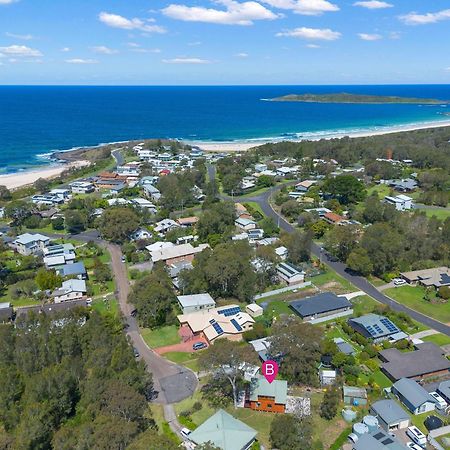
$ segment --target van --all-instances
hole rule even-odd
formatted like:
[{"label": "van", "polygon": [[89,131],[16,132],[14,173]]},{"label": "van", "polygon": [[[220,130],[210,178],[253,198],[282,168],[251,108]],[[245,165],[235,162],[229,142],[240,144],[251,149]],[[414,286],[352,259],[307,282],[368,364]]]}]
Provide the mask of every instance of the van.
[{"label": "van", "polygon": [[423,447],[425,447],[427,442],[426,437],[418,428],[414,426],[411,426],[407,428],[407,430],[406,434],[410,437],[413,442]]}]

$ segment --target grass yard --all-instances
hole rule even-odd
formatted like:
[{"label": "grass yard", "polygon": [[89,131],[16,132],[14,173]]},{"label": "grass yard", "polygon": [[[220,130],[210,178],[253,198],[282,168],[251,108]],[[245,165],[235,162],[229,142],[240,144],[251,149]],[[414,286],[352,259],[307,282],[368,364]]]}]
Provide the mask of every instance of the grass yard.
[{"label": "grass yard", "polygon": [[15,308],[19,307],[34,306],[42,304],[42,301],[30,299],[28,298],[21,298],[13,300],[12,300],[7,296],[5,297],[0,298],[0,302],[10,302],[13,307]]},{"label": "grass yard", "polygon": [[421,338],[422,340],[427,342],[431,342],[439,346],[447,345],[450,344],[450,337],[444,334],[440,333]]},{"label": "grass yard", "polygon": [[113,297],[105,302],[103,298],[102,298],[94,300],[92,303],[92,309],[96,310],[98,312],[103,315],[113,315],[114,317],[118,316],[119,312],[119,305],[117,300]]},{"label": "grass yard", "polygon": [[175,324],[170,326],[166,326],[155,329],[151,329],[145,328],[140,330],[143,338],[147,345],[152,348],[156,348],[168,345],[176,344],[181,342],[181,338],[178,334],[178,328]]},{"label": "grass yard", "polygon": [[450,302],[442,303],[432,303],[425,300],[424,299],[426,292],[425,288],[418,286],[401,286],[401,287],[386,289],[384,293],[399,302],[411,308],[442,322],[446,323],[450,322]]},{"label": "grass yard", "polygon": [[91,281],[92,290],[92,294],[93,296],[97,296],[103,294],[114,292],[115,288],[115,285],[114,280],[108,281],[105,283],[99,283],[94,280],[95,281]]},{"label": "grass yard", "polygon": [[198,354],[196,353],[172,352],[169,352],[162,355],[167,359],[178,364],[182,365],[187,367],[195,372],[199,372],[198,361]]},{"label": "grass yard", "polygon": [[384,197],[389,195],[391,191],[391,188],[387,185],[383,184],[379,184],[371,187],[367,189],[367,195],[369,196],[373,194],[375,192],[379,195],[380,199],[384,198]]},{"label": "grass yard", "polygon": [[244,206],[248,205],[249,206],[261,214],[261,216],[265,217],[265,215],[262,210],[260,206],[257,202],[255,202],[249,201],[251,202],[246,202],[245,201]]},{"label": "grass yard", "polygon": [[376,370],[372,375],[373,378],[376,384],[382,388],[390,387],[393,383],[392,382],[381,370]]},{"label": "grass yard", "polygon": [[[280,300],[273,300],[275,301],[270,301],[265,311],[265,315],[268,317],[277,317],[277,318],[282,314],[293,314],[293,310],[290,308],[288,303],[284,301]],[[263,299],[260,301],[264,301],[267,299]]]},{"label": "grass yard", "polygon": [[345,293],[352,292],[357,290],[357,288],[353,286],[350,282],[341,277],[335,272],[329,269],[325,273],[311,278],[310,281],[315,285],[319,287],[327,286],[325,285],[329,284],[333,284],[335,285],[333,289],[337,294],[342,293],[336,291],[341,290]]},{"label": "grass yard", "polygon": [[447,209],[441,208],[443,209],[425,209],[420,211],[425,211],[426,214],[428,218],[429,217],[435,216],[440,220],[444,221],[446,218],[450,217],[450,208],[445,208]]},{"label": "grass yard", "polygon": [[359,296],[351,300],[352,305],[353,303],[354,314],[357,316],[366,314],[372,312],[376,307],[380,305],[377,301],[366,295],[362,295],[364,296]]}]

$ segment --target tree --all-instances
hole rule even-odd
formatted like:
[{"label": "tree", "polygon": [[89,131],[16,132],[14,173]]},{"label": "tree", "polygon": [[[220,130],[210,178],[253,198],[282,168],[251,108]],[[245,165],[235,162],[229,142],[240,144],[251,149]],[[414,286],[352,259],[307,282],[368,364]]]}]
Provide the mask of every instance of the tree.
[{"label": "tree", "polygon": [[323,333],[321,329],[308,323],[303,323],[296,317],[290,316],[286,318],[277,320],[272,328],[272,335],[269,339],[271,343],[271,354],[275,356],[279,355],[281,361],[280,368],[280,372],[290,381],[314,386],[318,385],[317,367],[320,361],[321,353],[321,342],[323,338]]},{"label": "tree", "polygon": [[129,235],[139,227],[140,221],[136,212],[129,208],[123,207],[116,208],[112,208],[105,211],[100,218],[99,228],[102,235],[107,239],[114,242],[123,243],[129,236]]},{"label": "tree", "polygon": [[347,205],[351,203],[356,203],[361,201],[365,198],[366,192],[364,184],[354,176],[350,175],[339,175],[335,177],[327,179],[322,187],[323,191],[338,199],[341,204]]},{"label": "tree", "polygon": [[301,262],[309,261],[312,242],[312,236],[310,232],[303,232],[296,230],[291,233],[287,233],[282,236],[282,241],[288,250],[288,260],[294,264],[297,264]]},{"label": "tree", "polygon": [[170,278],[162,265],[157,264],[151,273],[136,281],[129,296],[128,301],[136,307],[138,319],[142,326],[149,327],[154,327],[166,324],[170,317],[172,306],[175,302],[176,298],[173,288],[172,282]]},{"label": "tree", "polygon": [[359,226],[355,225],[350,225],[348,226],[334,227],[325,235],[324,246],[329,252],[330,254],[345,262],[349,255],[355,247],[357,245],[361,231]]},{"label": "tree", "polygon": [[242,190],[240,186],[242,180],[242,176],[237,173],[231,173],[226,175],[225,175],[222,180],[222,186],[225,193],[232,195],[238,195],[240,194]]},{"label": "tree", "polygon": [[106,264],[101,262],[102,261],[98,258],[94,258],[93,272],[94,276],[98,282],[104,283],[112,280],[112,276],[110,267]]},{"label": "tree", "polygon": [[337,414],[340,401],[340,390],[336,386],[332,386],[327,389],[323,398],[322,402],[320,406],[320,416],[327,420],[332,420]]},{"label": "tree", "polygon": [[373,269],[373,265],[369,257],[367,252],[364,248],[360,247],[356,247],[349,255],[346,262],[349,268],[355,272],[359,273],[363,276],[367,276],[372,273]]},{"label": "tree", "polygon": [[258,177],[257,184],[257,186],[262,187],[270,187],[275,185],[275,182],[274,177],[267,175],[260,175],[262,176]]},{"label": "tree", "polygon": [[260,226],[263,230],[265,236],[269,236],[269,237],[273,236],[278,235],[279,231],[279,228],[272,217],[266,217],[260,222]]},{"label": "tree", "polygon": [[218,339],[215,343],[202,353],[199,359],[199,366],[202,370],[213,373],[212,378],[219,380],[227,380],[232,389],[232,395],[235,409],[238,407],[239,399],[239,394],[245,383],[244,376],[246,369],[259,363],[251,346],[247,345],[244,346],[237,342],[226,339]]},{"label": "tree", "polygon": [[49,270],[44,268],[38,269],[35,279],[36,283],[41,290],[52,290],[61,285],[63,279],[53,270]]},{"label": "tree", "polygon": [[212,204],[201,215],[197,224],[197,232],[200,239],[204,241],[211,235],[223,235],[227,230],[231,230],[234,226],[234,222],[236,217],[235,207],[232,202],[221,202]]},{"label": "tree", "polygon": [[0,185],[0,201],[8,201],[12,199],[12,195],[10,191],[6,186],[2,185]]},{"label": "tree", "polygon": [[63,230],[64,228],[64,218],[62,217],[55,217],[57,218],[53,219],[51,223],[54,230]]},{"label": "tree", "polygon": [[13,226],[21,226],[26,218],[30,216],[32,212],[32,205],[22,200],[18,200],[10,203],[5,207],[5,216],[13,220]]},{"label": "tree", "polygon": [[312,433],[313,429],[311,421],[309,418],[305,417],[299,419],[293,415],[284,414],[280,414],[275,416],[271,424],[270,433],[270,438],[272,446],[280,450],[305,449],[310,449],[312,444]]},{"label": "tree", "polygon": [[36,190],[40,193],[44,193],[47,192],[50,186],[50,182],[46,179],[42,178],[39,178],[34,182],[34,186]]},{"label": "tree", "polygon": [[69,209],[65,211],[65,218],[64,222],[66,228],[69,233],[78,234],[86,229],[86,221],[87,219],[85,214],[81,211]]}]

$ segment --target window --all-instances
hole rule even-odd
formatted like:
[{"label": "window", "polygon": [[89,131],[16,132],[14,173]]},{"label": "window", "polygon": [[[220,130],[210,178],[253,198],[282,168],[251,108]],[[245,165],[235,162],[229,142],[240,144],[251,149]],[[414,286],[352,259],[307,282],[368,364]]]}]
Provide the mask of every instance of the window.
[{"label": "window", "polygon": [[267,408],[272,408],[272,404],[268,403],[267,406]]}]

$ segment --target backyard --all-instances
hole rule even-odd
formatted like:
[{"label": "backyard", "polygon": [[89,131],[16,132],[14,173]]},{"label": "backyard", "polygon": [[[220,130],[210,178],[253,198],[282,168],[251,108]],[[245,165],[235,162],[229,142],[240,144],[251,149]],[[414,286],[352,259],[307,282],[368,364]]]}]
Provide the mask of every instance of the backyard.
[{"label": "backyard", "polygon": [[177,344],[181,342],[181,339],[178,333],[178,328],[175,324],[154,329],[150,329],[146,328],[141,329],[141,334],[143,338],[147,345],[151,348],[156,348],[169,345]]}]

